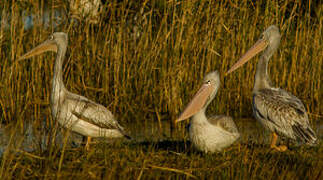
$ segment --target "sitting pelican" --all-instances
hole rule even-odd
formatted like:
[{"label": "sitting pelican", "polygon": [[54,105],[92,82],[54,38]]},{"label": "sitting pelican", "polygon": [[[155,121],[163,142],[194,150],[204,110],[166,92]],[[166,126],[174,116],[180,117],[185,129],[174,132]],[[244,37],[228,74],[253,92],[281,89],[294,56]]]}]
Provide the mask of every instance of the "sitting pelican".
[{"label": "sitting pelican", "polygon": [[220,151],[224,148],[228,147],[240,137],[240,135],[234,122],[231,117],[226,116],[222,115],[218,116],[214,116],[207,118],[205,114],[206,108],[211,102],[214,98],[220,86],[220,79],[218,71],[213,71],[215,72],[208,73],[204,79],[202,86],[196,94],[180,116],[175,122],[179,122],[193,116],[190,121],[189,132],[190,139],[193,145],[199,150],[208,153],[208,152],[212,153],[218,151]]},{"label": "sitting pelican", "polygon": [[273,53],[277,51],[281,38],[278,27],[272,25],[263,32],[261,37],[250,50],[247,51],[236,64],[235,63],[226,74],[230,73],[237,69],[261,51],[264,51],[258,62],[255,77],[253,92],[253,113],[257,120],[266,128],[272,132],[272,138],[271,147],[279,151],[283,151],[287,150],[287,146],[283,145],[277,146],[276,143],[278,135],[283,136],[302,143],[313,145],[317,139],[315,132],[310,127],[306,110],[302,102],[296,97],[282,89],[278,88],[274,88],[268,75],[267,70],[268,62]]},{"label": "sitting pelican", "polygon": [[54,70],[54,74],[52,84],[51,98],[50,101],[52,116],[58,121],[61,126],[88,137],[85,147],[88,151],[91,137],[101,137],[114,138],[123,137],[130,138],[124,131],[123,127],[119,125],[112,113],[103,106],[92,101],[82,96],[69,92],[64,86],[62,74],[62,64],[67,49],[68,37],[66,33],[60,32],[55,32],[47,40],[18,59],[20,60],[29,58],[47,51],[53,51],[57,53]]}]

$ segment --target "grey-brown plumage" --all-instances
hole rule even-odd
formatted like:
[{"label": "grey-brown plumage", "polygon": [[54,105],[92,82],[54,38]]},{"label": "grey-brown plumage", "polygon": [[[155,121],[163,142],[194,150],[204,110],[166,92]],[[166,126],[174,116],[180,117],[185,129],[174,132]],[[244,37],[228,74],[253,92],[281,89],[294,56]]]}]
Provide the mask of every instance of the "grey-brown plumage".
[{"label": "grey-brown plumage", "polygon": [[[92,101],[84,97],[67,91],[67,97],[60,106],[59,116],[56,116],[60,119],[69,119],[69,121],[66,121],[64,125],[65,127],[73,126],[73,119],[78,119],[74,122],[76,123],[80,120],[90,124],[98,127],[103,129],[94,130],[92,133],[88,127],[84,128],[84,132],[77,128],[69,127],[76,130],[75,131],[80,133],[83,135],[93,137],[114,137],[113,133],[109,134],[106,130],[115,130],[116,137],[120,136],[124,136],[129,139],[131,138],[126,134],[123,128],[116,120],[112,113],[103,106]],[[118,130],[122,134],[118,135]]]},{"label": "grey-brown plumage", "polygon": [[296,97],[282,89],[276,88],[273,87],[267,71],[268,62],[273,53],[277,51],[280,41],[281,36],[277,27],[273,25],[268,28],[262,35],[261,37],[252,48],[246,52],[244,56],[235,64],[232,67],[226,74],[230,73],[237,69],[258,53],[264,51],[258,62],[257,67],[253,91],[253,110],[255,118],[265,127],[274,133],[271,147],[284,152],[287,148],[286,146],[276,146],[277,134],[278,134],[299,142],[311,145],[316,143],[317,139],[315,132],[310,127],[306,110],[302,102]]},{"label": "grey-brown plumage", "polygon": [[[57,53],[54,70],[50,103],[51,107],[52,115],[62,126],[85,136],[92,137],[106,137],[111,138],[124,137],[129,138],[110,111],[103,106],[92,101],[82,96],[69,92],[64,85],[62,75],[62,64],[66,52],[68,39],[67,34],[61,32],[57,32],[52,35],[47,40],[24,55],[19,59],[25,59],[42,53],[46,51],[53,51]],[[90,139],[89,137],[86,148],[88,146]]]},{"label": "grey-brown plumage", "polygon": [[273,132],[275,132],[278,134],[300,142],[310,144],[314,144],[317,138],[314,132],[309,125],[307,113],[303,104],[299,99],[287,92],[281,89],[272,88],[270,89],[262,89],[257,91],[253,93],[253,111],[255,116],[262,124]]}]

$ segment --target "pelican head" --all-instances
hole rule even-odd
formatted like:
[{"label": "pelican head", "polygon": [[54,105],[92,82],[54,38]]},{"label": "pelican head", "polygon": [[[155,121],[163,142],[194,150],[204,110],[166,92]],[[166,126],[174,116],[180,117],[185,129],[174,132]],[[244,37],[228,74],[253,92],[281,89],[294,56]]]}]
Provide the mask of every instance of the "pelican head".
[{"label": "pelican head", "polygon": [[46,40],[41,44],[31,50],[19,58],[18,60],[21,60],[29,58],[43,53],[48,51],[52,51],[57,52],[58,49],[58,45],[63,45],[61,44],[67,45],[68,37],[66,33],[62,32],[56,32],[51,35],[50,35],[48,39]]},{"label": "pelican head", "polygon": [[272,25],[266,29],[262,34],[259,40],[242,56],[229,70],[226,74],[226,75],[234,71],[244,64],[249,60],[259,53],[263,51],[264,51],[263,56],[265,56],[268,60],[277,49],[280,43],[281,36],[278,27],[274,25]]},{"label": "pelican head", "polygon": [[202,86],[200,88],[178,119],[175,121],[176,123],[189,118],[197,113],[201,111],[205,111],[206,108],[209,104],[214,98],[220,85],[220,77],[218,71],[215,71],[208,73],[203,80]]}]

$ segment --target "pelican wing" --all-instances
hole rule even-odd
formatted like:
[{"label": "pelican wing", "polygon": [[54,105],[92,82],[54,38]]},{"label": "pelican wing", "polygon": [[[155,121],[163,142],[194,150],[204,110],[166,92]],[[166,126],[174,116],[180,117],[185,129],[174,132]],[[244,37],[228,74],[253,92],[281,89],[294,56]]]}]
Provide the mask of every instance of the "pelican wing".
[{"label": "pelican wing", "polygon": [[207,119],[213,125],[220,127],[224,130],[233,134],[239,134],[239,132],[232,118],[228,116],[220,115],[216,116],[213,116]]},{"label": "pelican wing", "polygon": [[305,143],[313,144],[317,140],[316,136],[314,132],[309,125],[307,112],[302,102],[298,98],[287,92],[281,89],[275,88],[269,89],[263,89],[258,91],[254,93],[253,98],[253,109],[256,114],[256,118],[261,118],[268,126],[272,127],[271,129],[280,134],[295,140],[298,139]]},{"label": "pelican wing", "polygon": [[114,129],[121,130],[119,131],[125,135],[126,135],[123,128],[116,120],[112,113],[103,106],[92,101],[82,96],[75,94],[70,93],[64,103],[68,103],[72,114],[76,116],[78,118],[89,123],[96,125],[102,128],[110,129]]}]

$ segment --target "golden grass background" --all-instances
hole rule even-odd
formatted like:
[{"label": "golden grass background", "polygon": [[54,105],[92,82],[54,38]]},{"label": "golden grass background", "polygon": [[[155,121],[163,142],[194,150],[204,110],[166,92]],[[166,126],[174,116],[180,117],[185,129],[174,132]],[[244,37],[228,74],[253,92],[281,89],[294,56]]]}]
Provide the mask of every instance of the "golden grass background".
[{"label": "golden grass background", "polygon": [[[304,103],[311,114],[321,116],[322,106],[322,35],[322,16],[321,7],[312,10],[302,6],[308,5],[289,2],[242,2],[236,5],[225,2],[194,1],[162,2],[157,1],[150,4],[141,4],[116,2],[107,4],[101,14],[102,19],[97,26],[84,23],[78,24],[70,22],[55,28],[45,28],[40,24],[29,31],[24,31],[20,20],[21,8],[19,3],[4,4],[13,15],[10,31],[2,31],[1,50],[1,91],[2,117],[6,123],[19,118],[31,117],[27,112],[31,110],[37,121],[42,106],[48,108],[55,55],[49,53],[27,61],[14,63],[18,57],[47,38],[53,31],[63,31],[69,33],[69,45],[64,67],[64,79],[68,89],[103,104],[113,111],[121,121],[132,122],[155,121],[157,117],[163,120],[175,119],[179,113],[195,92],[206,73],[215,70],[222,72],[222,86],[215,100],[210,107],[210,111],[240,117],[251,117],[251,91],[253,86],[256,58],[245,66],[224,79],[223,74],[259,37],[262,31],[271,24],[277,25],[280,29],[282,36],[280,48],[270,62],[269,70],[272,79],[276,86],[286,89],[299,97]],[[26,9],[41,17],[43,11],[35,6]],[[63,1],[57,5],[49,8],[65,7]],[[45,110],[49,117],[49,110]]]},{"label": "golden grass background", "polygon": [[[238,121],[242,117],[252,117],[251,100],[257,57],[224,79],[223,75],[260,36],[261,32],[273,24],[279,27],[282,37],[279,50],[272,58],[269,64],[270,77],[276,86],[285,89],[301,99],[310,115],[310,122],[322,120],[323,101],[322,76],[323,48],[322,27],[323,23],[322,4],[313,2],[275,1],[145,1],[138,2],[126,1],[106,2],[101,12],[101,20],[95,25],[82,21],[70,21],[56,27],[50,26],[46,28],[40,23],[36,22],[31,30],[25,31],[21,19],[23,9],[41,17],[47,9],[52,13],[57,7],[68,12],[67,0],[54,0],[46,4],[42,1],[1,1],[2,13],[11,14],[10,29],[0,28],[0,116],[3,124],[27,121],[33,122],[36,126],[45,120],[48,124],[52,124],[49,104],[55,54],[49,53],[27,60],[16,62],[17,58],[43,41],[54,31],[63,31],[69,34],[69,44],[64,65],[64,81],[68,90],[82,95],[107,107],[127,129],[133,123],[143,127],[150,123],[172,122],[188,102],[199,86],[205,74],[214,70],[220,70],[222,85],[215,99],[209,107],[208,112],[231,115]],[[225,177],[244,177],[234,176],[228,172]],[[306,171],[305,178],[312,174]],[[276,177],[278,172],[273,172],[272,177]],[[273,155],[277,160],[281,155]],[[246,148],[245,155],[251,152]],[[3,163],[2,168],[9,164]],[[319,172],[314,170],[312,175]]]}]

